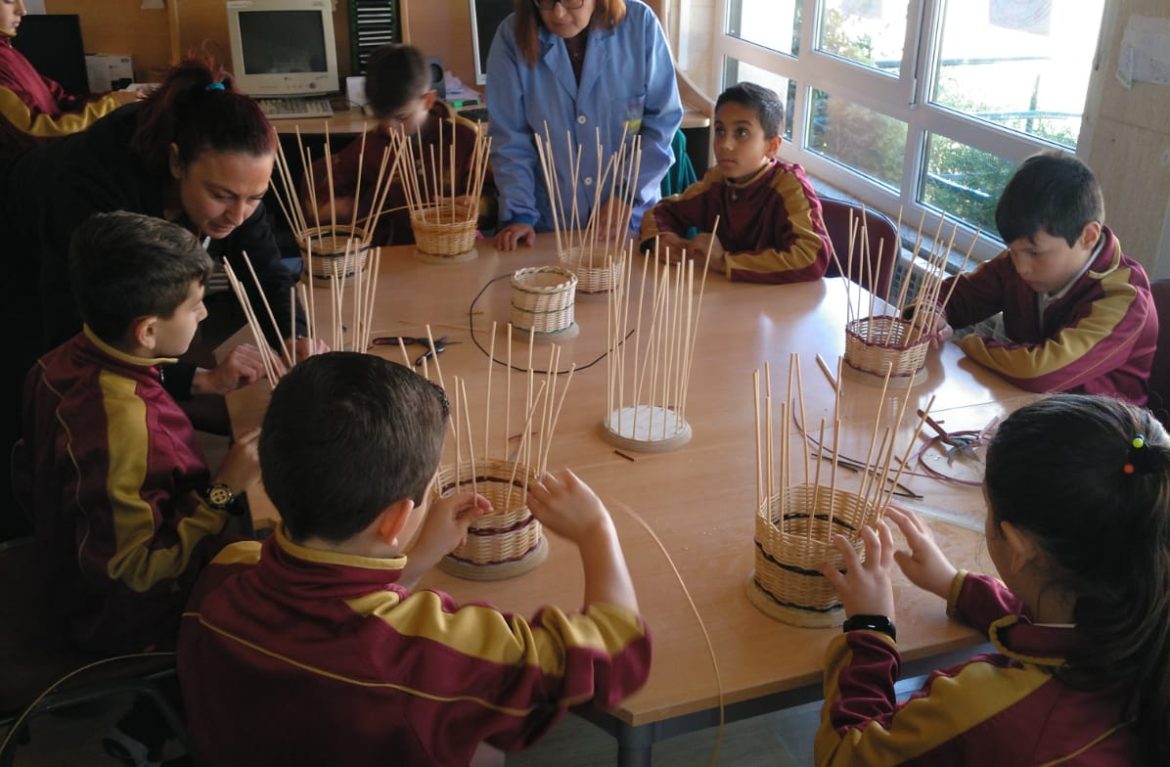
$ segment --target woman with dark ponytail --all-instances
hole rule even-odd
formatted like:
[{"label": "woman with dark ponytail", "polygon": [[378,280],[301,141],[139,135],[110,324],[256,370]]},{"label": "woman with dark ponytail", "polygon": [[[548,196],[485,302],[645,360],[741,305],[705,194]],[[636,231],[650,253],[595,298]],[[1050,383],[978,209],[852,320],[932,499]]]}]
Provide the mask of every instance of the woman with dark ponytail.
[{"label": "woman with dark ponytail", "polygon": [[[847,572],[824,570],[841,595],[848,616],[846,634],[830,643],[826,661],[825,705],[815,747],[816,764],[1170,765],[1170,438],[1149,411],[1109,398],[1066,394],[1049,397],[1015,412],[1000,426],[987,451],[984,488],[988,504],[986,536],[989,555],[1003,581],[955,570],[918,517],[893,508],[888,515],[906,538],[910,551],[894,551],[889,526],[867,534],[865,564],[844,544]],[[892,694],[899,658],[893,636],[893,597],[888,574],[894,560],[913,584],[948,599],[948,614],[986,633],[998,652],[934,674],[924,688],[901,705]]]},{"label": "woman with dark ponytail", "polygon": [[[0,162],[0,182],[4,203],[0,211],[9,259],[8,328],[19,329],[16,339],[18,370],[9,373],[8,408],[16,409],[23,375],[39,355],[74,335],[82,326],[68,283],[67,254],[72,231],[93,213],[124,209],[177,222],[203,239],[217,264],[226,258],[240,274],[248,274],[241,255],[247,252],[284,336],[293,328],[289,294],[295,280],[284,266],[262,202],[273,167],[277,137],[255,101],[237,92],[204,62],[189,61],[173,70],[160,88],[144,101],[124,106],[94,124],[89,130],[32,148]],[[180,398],[192,393],[225,393],[260,370],[255,348],[211,370],[178,365],[166,371],[167,389]],[[234,298],[219,305],[209,300],[212,322],[235,310]],[[305,323],[299,311],[295,323],[298,336],[304,335]],[[313,351],[302,337],[298,357]],[[256,304],[260,295],[246,278]],[[269,343],[276,344],[277,334],[270,329]]]}]

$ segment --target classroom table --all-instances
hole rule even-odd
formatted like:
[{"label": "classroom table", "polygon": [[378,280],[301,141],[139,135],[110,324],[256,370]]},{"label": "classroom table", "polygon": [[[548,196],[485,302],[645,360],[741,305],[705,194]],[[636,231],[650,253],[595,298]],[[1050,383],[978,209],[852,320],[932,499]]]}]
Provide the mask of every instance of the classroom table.
[{"label": "classroom table", "polygon": [[[686,410],[694,439],[675,452],[620,455],[598,433],[607,405],[606,360],[588,365],[607,350],[606,296],[578,295],[574,309],[580,336],[563,343],[560,370],[578,365],[552,444],[550,467],[570,466],[599,493],[614,517],[655,650],[647,686],[611,711],[584,714],[619,739],[619,764],[649,764],[653,742],[719,722],[720,688],[728,721],[821,698],[824,646],[840,629],[801,629],[769,619],[749,602],[745,588],[753,571],[756,482],[752,371],[770,360],[778,398],[783,401],[788,353],[799,352],[808,422],[829,416],[835,393],[813,359],[818,353],[833,365],[844,348],[847,282],[839,278],[786,286],[729,283],[721,274],[710,273],[705,285]],[[499,254],[488,241],[479,241],[475,260],[439,265],[421,260],[410,245],[382,249],[373,335],[425,335],[425,326],[455,342],[439,358],[449,388],[455,375],[465,376],[477,440],[482,440],[485,387],[492,322],[497,320],[496,359],[505,359],[510,298],[508,275],[521,267],[556,263],[553,236],[539,234],[535,247]],[[949,429],[981,429],[991,420],[1033,398],[964,358],[952,343],[928,355],[928,380],[913,389],[898,443],[900,452],[909,441],[914,409],[935,397],[932,413]],[[476,582],[433,571],[420,585],[446,591],[459,601],[482,600],[528,615],[547,602],[572,610],[580,604],[583,586],[580,559],[574,547],[551,535],[549,559],[531,572],[506,581]],[[940,599],[916,590],[896,572],[897,626],[907,676],[965,658],[984,638],[948,619]],[[959,567],[990,570],[982,535],[983,503],[978,487],[954,485],[907,473],[901,482],[924,497],[910,506],[925,514],[945,550]],[[893,384],[884,402],[878,403],[880,388],[846,378],[841,398],[842,454],[863,458],[877,412],[886,424],[894,419],[906,386]],[[236,433],[259,425],[269,386],[263,382],[228,396]],[[506,437],[501,406],[494,406],[490,450],[502,453]],[[979,468],[949,466],[941,452],[924,456],[939,471],[978,478]],[[274,511],[260,492],[251,504],[258,526],[271,523]],[[685,592],[669,560],[632,514],[636,513],[654,530],[685,584]],[[534,367],[547,366],[551,343],[534,343]],[[493,402],[498,402],[505,385],[504,365],[494,367]],[[327,317],[328,289],[315,289],[318,322]],[[513,341],[513,363],[527,363],[527,338]],[[688,591],[711,639],[718,677],[699,621],[687,598]],[[513,373],[513,401],[521,403],[524,375]],[[517,404],[510,418],[512,436],[522,431]],[[398,348],[382,346],[372,351],[400,361]],[[856,484],[856,475],[840,472],[839,485]],[[639,274],[643,256],[634,256],[633,274]],[[855,305],[863,299],[852,285]],[[449,444],[444,461],[454,458]]]}]

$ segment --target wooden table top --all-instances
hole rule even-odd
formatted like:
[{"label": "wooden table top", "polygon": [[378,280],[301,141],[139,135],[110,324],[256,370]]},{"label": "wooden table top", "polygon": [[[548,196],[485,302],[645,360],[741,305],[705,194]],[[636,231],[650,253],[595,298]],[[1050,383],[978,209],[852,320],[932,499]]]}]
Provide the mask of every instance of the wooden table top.
[{"label": "wooden table top", "polygon": [[[648,685],[611,713],[633,726],[716,707],[719,687],[701,628],[665,555],[629,511],[637,512],[658,535],[686,584],[713,642],[726,703],[821,683],[823,648],[839,629],[802,629],[767,618],[748,601],[745,586],[753,571],[756,478],[752,371],[769,359],[779,392],[790,352],[800,353],[809,422],[830,414],[835,394],[813,360],[817,352],[833,365],[844,349],[845,285],[841,278],[788,286],[740,284],[711,273],[707,282],[686,411],[695,436],[677,452],[620,456],[598,434],[607,403],[605,360],[576,373],[556,430],[549,467],[570,466],[599,493],[614,517],[646,620],[654,637],[654,665]],[[475,306],[475,336],[486,350],[492,321],[508,322],[510,291],[508,279],[488,282],[522,267],[556,263],[552,236],[539,236],[536,247],[503,254],[481,240],[475,261],[437,265],[418,260],[412,246],[383,249],[373,335],[425,335],[425,324],[454,342],[440,357],[444,377],[465,376],[481,456],[487,356],[471,342],[467,318],[473,298],[488,284]],[[928,356],[928,380],[915,388],[898,444],[900,453],[909,439],[915,409],[936,396],[933,412],[949,429],[982,428],[989,420],[1033,398],[967,360],[950,344]],[[550,535],[550,557],[534,571],[506,581],[473,583],[434,570],[421,585],[444,590],[460,601],[483,600],[530,616],[543,603],[577,609],[583,593],[580,559],[573,546]],[[991,570],[982,539],[983,502],[978,488],[956,486],[908,473],[901,482],[925,497],[913,507],[926,513],[943,546],[958,566]],[[895,579],[900,650],[908,660],[944,654],[981,642],[979,635],[948,620],[941,601],[910,586],[898,572]],[[842,397],[842,454],[864,458],[881,389],[847,379]],[[581,335],[563,344],[561,370],[574,361],[581,367],[603,354],[607,344],[605,297],[578,295],[575,308]],[[228,396],[235,431],[258,426],[269,389],[263,383]],[[503,450],[503,407],[496,406],[491,427],[493,453]],[[881,411],[885,422],[894,419],[904,386],[892,388]],[[273,513],[266,498],[250,499],[259,524]],[[505,380],[503,365],[493,372],[493,402],[500,402]],[[534,356],[538,370],[547,364],[550,344],[537,342]],[[327,317],[328,290],[316,289],[317,318]],[[926,456],[941,472],[958,473],[940,453]],[[515,364],[527,360],[527,339],[512,344]],[[513,373],[513,402],[521,402],[524,376]],[[502,326],[497,337],[496,358],[506,357],[506,335]],[[375,347],[375,352],[400,361],[397,347]],[[511,432],[521,432],[518,404],[512,411]],[[841,471],[840,486],[856,485],[856,475]]]}]

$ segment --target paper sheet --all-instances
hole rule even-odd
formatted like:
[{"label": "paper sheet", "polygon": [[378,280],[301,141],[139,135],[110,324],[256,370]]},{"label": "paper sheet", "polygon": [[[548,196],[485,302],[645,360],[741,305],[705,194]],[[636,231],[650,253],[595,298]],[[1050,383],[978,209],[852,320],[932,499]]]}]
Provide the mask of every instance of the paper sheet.
[{"label": "paper sheet", "polygon": [[1120,49],[1116,77],[1124,87],[1131,88],[1134,81],[1155,83],[1161,85],[1170,85],[1170,19],[1153,17],[1131,16],[1126,27]]}]

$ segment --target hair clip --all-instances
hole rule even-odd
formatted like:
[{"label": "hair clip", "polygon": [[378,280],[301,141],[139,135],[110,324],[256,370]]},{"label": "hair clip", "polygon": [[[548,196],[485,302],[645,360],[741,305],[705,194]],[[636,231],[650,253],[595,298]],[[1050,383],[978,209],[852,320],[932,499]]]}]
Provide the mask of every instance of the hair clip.
[{"label": "hair clip", "polygon": [[205,86],[204,90],[209,91],[222,91],[226,90],[223,82],[212,82]]},{"label": "hair clip", "polygon": [[[1137,468],[1137,464],[1142,461],[1146,461],[1148,457],[1145,451],[1146,443],[1144,435],[1139,434],[1134,436],[1130,443],[1130,447],[1128,460],[1122,467],[1123,473],[1130,475],[1134,474]],[[1142,465],[1143,473],[1149,466]]]}]

